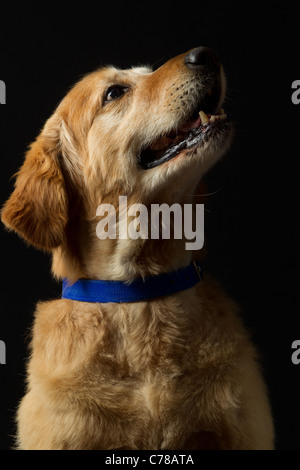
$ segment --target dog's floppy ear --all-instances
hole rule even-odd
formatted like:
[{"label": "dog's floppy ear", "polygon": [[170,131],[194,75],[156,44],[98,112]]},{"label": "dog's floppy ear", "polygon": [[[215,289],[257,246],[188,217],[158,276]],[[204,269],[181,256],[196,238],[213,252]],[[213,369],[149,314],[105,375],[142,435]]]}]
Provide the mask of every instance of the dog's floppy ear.
[{"label": "dog's floppy ear", "polygon": [[17,174],[14,191],[2,209],[1,218],[4,224],[10,229],[16,232],[31,244],[41,249],[50,250],[62,244],[68,219],[68,203],[64,179],[59,160],[60,151],[59,124],[53,116],[46,124],[44,129],[37,139],[31,146],[26,155],[25,162]]}]

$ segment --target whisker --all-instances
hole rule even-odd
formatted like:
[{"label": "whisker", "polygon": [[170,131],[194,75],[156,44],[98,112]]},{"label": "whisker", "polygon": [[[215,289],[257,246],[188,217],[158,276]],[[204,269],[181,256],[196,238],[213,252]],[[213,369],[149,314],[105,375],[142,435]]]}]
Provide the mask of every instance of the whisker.
[{"label": "whisker", "polygon": [[219,188],[219,189],[213,192],[201,194],[195,194],[197,195],[193,194],[195,195],[191,194],[187,194],[190,196],[195,197],[199,197],[210,196],[218,193],[223,190],[223,188]]}]

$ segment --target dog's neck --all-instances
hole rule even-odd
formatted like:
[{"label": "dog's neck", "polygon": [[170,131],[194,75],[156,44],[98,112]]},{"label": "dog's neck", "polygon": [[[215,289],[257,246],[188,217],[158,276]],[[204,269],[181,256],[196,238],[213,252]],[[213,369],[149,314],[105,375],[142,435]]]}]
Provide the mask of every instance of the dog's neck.
[{"label": "dog's neck", "polygon": [[[80,278],[89,279],[129,281],[139,277],[144,277],[172,271],[186,266],[192,261],[193,251],[187,249],[187,239],[185,239],[183,230],[183,238],[178,239],[174,238],[174,233],[171,227],[170,238],[166,239],[162,238],[156,239],[151,238],[150,228],[149,237],[145,239],[133,239],[129,236],[125,239],[115,238],[99,239],[97,235],[97,226],[99,218],[93,220],[77,222],[74,227],[69,229],[69,236],[65,245],[54,250],[52,271],[57,278],[67,278],[74,281]],[[176,203],[182,208],[182,222],[184,214],[184,205],[195,203],[189,191],[188,196],[176,197]],[[175,202],[173,197],[166,200],[169,206]],[[133,218],[127,218],[127,227]]]},{"label": "dog's neck", "polygon": [[59,278],[65,277],[74,281],[79,278],[90,279],[116,280],[129,281],[135,278],[149,276],[171,271],[186,266],[191,262],[193,252],[185,250],[185,240],[170,239],[168,240],[161,239],[157,240],[134,240],[129,238],[124,240],[100,240],[96,237],[91,237],[90,241],[81,250],[80,255],[76,249],[77,258],[71,251],[69,245],[67,249],[60,247],[53,252],[53,265],[52,269],[55,276]]}]

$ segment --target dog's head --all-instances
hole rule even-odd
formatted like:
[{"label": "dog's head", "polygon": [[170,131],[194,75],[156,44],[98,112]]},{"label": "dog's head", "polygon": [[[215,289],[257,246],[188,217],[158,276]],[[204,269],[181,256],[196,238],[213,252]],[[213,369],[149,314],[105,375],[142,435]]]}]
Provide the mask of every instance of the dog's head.
[{"label": "dog's head", "polygon": [[[95,220],[97,206],[103,202],[114,204],[119,195],[125,195],[133,202],[183,202],[186,193],[191,194],[204,173],[214,164],[227,149],[231,138],[231,126],[221,107],[225,96],[225,78],[222,66],[212,50],[200,47],[172,59],[155,71],[147,67],[141,67],[124,70],[108,67],[96,71],[86,76],[67,94],[27,153],[25,161],[17,175],[15,190],[2,210],[2,220],[10,228],[14,230],[36,247],[50,251],[62,246],[76,244],[75,235],[69,236],[74,225],[81,234],[90,220]],[[80,254],[80,248],[76,247],[75,251]]]}]

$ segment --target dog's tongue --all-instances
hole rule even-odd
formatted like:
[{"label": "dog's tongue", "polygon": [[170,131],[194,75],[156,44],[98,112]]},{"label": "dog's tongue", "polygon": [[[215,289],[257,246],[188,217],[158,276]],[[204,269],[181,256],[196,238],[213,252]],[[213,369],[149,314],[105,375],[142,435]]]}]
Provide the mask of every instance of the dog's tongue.
[{"label": "dog's tongue", "polygon": [[162,137],[153,143],[150,148],[152,149],[150,150],[156,151],[163,150],[167,148],[171,145],[175,144],[180,141],[182,140],[182,133],[177,133],[179,134],[174,135],[174,138],[171,134]]},{"label": "dog's tongue", "polygon": [[156,141],[150,146],[151,150],[157,151],[162,150],[181,141],[185,138],[187,133],[193,129],[201,127],[202,122],[200,114],[196,119],[192,120],[185,121],[178,130],[172,131],[167,135],[162,137]]},{"label": "dog's tongue", "polygon": [[182,126],[180,127],[178,132],[187,132],[193,129],[198,128],[201,126],[202,122],[200,115],[195,120],[191,120],[184,122]]}]

